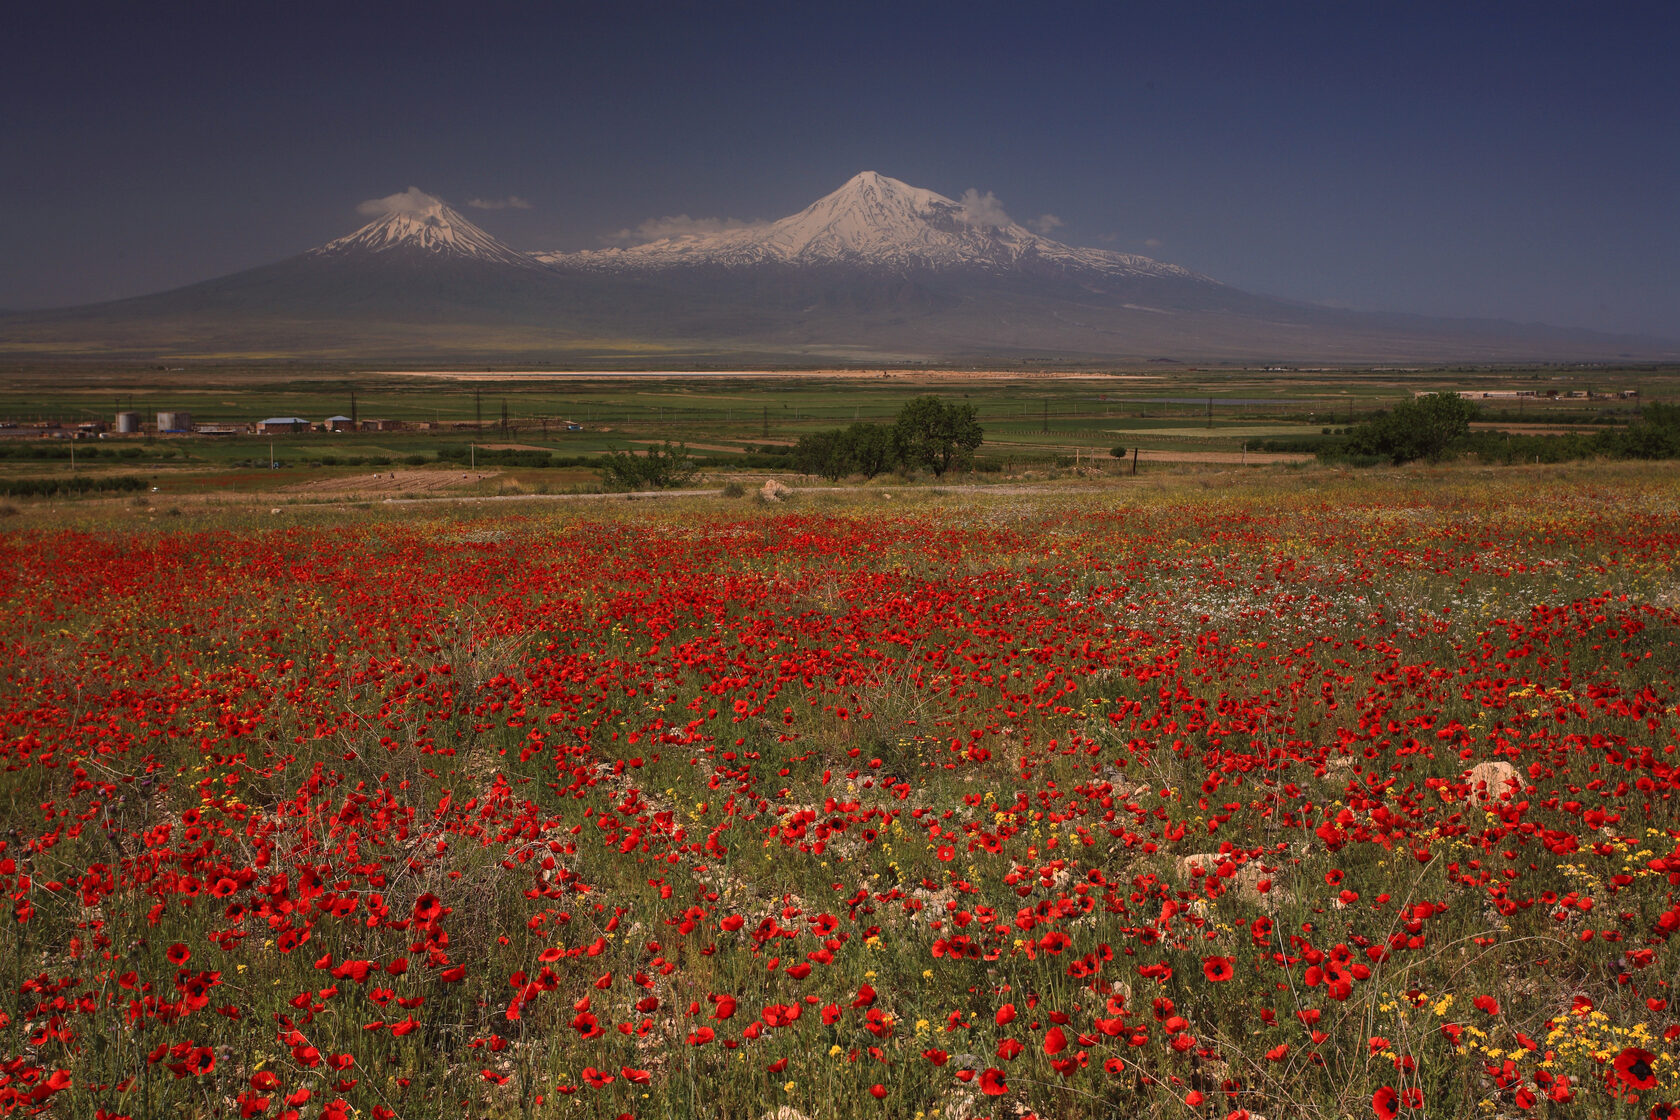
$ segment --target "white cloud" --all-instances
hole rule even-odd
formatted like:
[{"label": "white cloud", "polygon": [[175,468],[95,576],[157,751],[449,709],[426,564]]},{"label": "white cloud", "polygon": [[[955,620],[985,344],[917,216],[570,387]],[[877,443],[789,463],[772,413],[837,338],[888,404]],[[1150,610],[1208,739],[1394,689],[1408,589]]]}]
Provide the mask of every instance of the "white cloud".
[{"label": "white cloud", "polygon": [[1042,236],[1048,237],[1057,229],[1065,225],[1064,221],[1052,213],[1047,213],[1028,221],[1027,225]]},{"label": "white cloud", "polygon": [[394,213],[409,213],[422,211],[441,204],[441,200],[411,186],[407,191],[380,198],[363,201],[357,208],[359,213],[370,216],[381,216]]},{"label": "white cloud", "polygon": [[467,205],[472,208],[483,210],[498,210],[507,209],[528,210],[532,208],[532,203],[516,195],[510,195],[505,198],[486,199],[482,198],[469,199]]},{"label": "white cloud", "polygon": [[1146,248],[1155,249],[1162,247],[1163,242],[1157,238],[1151,237],[1145,239],[1143,243]]},{"label": "white cloud", "polygon": [[965,212],[965,219],[971,224],[984,227],[1005,227],[1011,224],[1011,220],[997,197],[990,190],[982,194],[976,189],[970,188],[957,200]]},{"label": "white cloud", "polygon": [[715,234],[732,230],[757,227],[763,223],[725,218],[692,218],[685,214],[648,219],[633,228],[626,228],[601,237],[602,242],[610,245],[633,246],[669,238]]}]

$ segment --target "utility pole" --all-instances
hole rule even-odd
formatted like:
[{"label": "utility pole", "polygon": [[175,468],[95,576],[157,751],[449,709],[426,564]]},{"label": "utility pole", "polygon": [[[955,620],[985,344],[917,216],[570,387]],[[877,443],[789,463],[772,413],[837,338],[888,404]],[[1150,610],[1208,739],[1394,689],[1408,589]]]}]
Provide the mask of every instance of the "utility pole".
[{"label": "utility pole", "polygon": [[470,442],[470,469],[476,472],[476,442]]},{"label": "utility pole", "polygon": [[350,416],[353,429],[359,428],[358,420],[357,401],[356,395],[353,389],[350,395]]},{"label": "utility pole", "polygon": [[1049,434],[1048,411],[1048,398],[1045,398],[1043,405],[1043,416],[1041,430],[1043,434]]},{"label": "utility pole", "polygon": [[1213,402],[1210,396],[1207,402],[1207,427],[1212,429],[1213,423]]},{"label": "utility pole", "polygon": [[481,390],[475,388],[474,392],[475,402],[475,429],[482,429]]},{"label": "utility pole", "polygon": [[761,439],[767,439],[769,434],[768,417],[768,407],[767,404],[763,407],[763,415],[761,433]]},{"label": "utility pole", "polygon": [[1133,458],[1131,475],[1135,477],[1137,473],[1138,455],[1138,447],[1134,444],[1132,460]]},{"label": "utility pole", "polygon": [[507,406],[504,398],[501,404],[501,430],[503,435],[506,436],[509,429],[509,423]]}]

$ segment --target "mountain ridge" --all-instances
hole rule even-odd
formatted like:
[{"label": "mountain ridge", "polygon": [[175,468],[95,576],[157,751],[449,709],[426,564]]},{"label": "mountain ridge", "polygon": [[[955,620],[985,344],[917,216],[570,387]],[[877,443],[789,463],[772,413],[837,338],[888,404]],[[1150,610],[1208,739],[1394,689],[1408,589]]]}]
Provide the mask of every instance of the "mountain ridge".
[{"label": "mountain ridge", "polygon": [[628,248],[528,253],[511,248],[436,197],[414,189],[363,205],[371,222],[295,257],[166,292],[58,311],[0,314],[0,355],[348,356],[441,357],[646,354],[663,365],[671,354],[762,354],[765,360],[967,362],[992,360],[1358,362],[1676,359],[1680,343],[1497,322],[1344,311],[1258,295],[1154,258],[1064,245],[1009,220],[989,197],[957,200],[872,172],[862,172],[792,216],[711,232],[661,238]]}]

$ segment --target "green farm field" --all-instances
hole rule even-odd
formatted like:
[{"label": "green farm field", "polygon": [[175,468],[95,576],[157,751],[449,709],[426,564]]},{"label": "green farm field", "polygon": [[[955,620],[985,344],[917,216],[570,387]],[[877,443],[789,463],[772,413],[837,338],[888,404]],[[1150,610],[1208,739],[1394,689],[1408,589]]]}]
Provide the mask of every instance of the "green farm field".
[{"label": "green farm field", "polygon": [[[1484,420],[1571,430],[1627,423],[1641,402],[1680,394],[1680,375],[1668,369],[1327,370],[1149,369],[1116,372],[865,370],[587,374],[540,371],[361,371],[345,367],[272,366],[167,368],[18,366],[0,377],[0,423],[0,477],[56,476],[72,469],[69,441],[36,439],[42,422],[111,421],[118,410],[136,410],[148,424],[158,411],[188,411],[196,423],[245,427],[270,416],[298,415],[317,423],[334,414],[399,421],[405,430],[275,436],[121,437],[77,442],[75,472],[139,475],[162,492],[295,491],[301,483],[368,477],[378,469],[476,468],[479,451],[547,451],[556,465],[536,471],[489,456],[494,475],[453,480],[455,492],[491,492],[510,486],[555,491],[589,487],[595,472],[576,461],[668,440],[683,443],[712,470],[753,469],[747,455],[788,447],[807,433],[864,421],[889,423],[908,399],[927,392],[973,406],[986,434],[975,467],[986,474],[1008,476],[1067,467],[1118,471],[1110,450],[1122,446],[1148,469],[1300,462],[1320,437],[1426,390],[1527,391],[1558,396],[1481,401]],[[1248,446],[1258,440],[1288,440],[1293,454],[1261,455]]]}]

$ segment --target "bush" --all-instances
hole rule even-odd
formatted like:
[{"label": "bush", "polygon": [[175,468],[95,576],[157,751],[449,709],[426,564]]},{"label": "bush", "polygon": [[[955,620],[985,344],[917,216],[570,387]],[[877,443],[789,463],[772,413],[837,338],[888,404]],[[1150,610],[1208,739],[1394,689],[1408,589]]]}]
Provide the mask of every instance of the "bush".
[{"label": "bush", "polygon": [[1128,450],[1125,446],[1117,445],[1110,449],[1109,454],[1116,459],[1122,459],[1126,457]]},{"label": "bush", "polygon": [[1477,408],[1454,392],[1438,392],[1402,402],[1391,411],[1356,426],[1348,438],[1347,450],[1352,455],[1385,457],[1397,465],[1420,459],[1439,462],[1455,443],[1468,435]]},{"label": "bush", "polygon": [[746,493],[745,488],[737,481],[733,480],[724,485],[721,491],[721,496],[726,498],[735,499],[742,498]]},{"label": "bush", "polygon": [[801,436],[791,455],[794,466],[803,473],[819,475],[833,482],[855,472],[871,479],[893,466],[896,458],[894,430],[878,424],[858,422],[845,429],[830,429]]},{"label": "bush", "polygon": [[630,451],[608,453],[599,464],[603,485],[610,490],[660,489],[680,487],[691,481],[698,469],[682,444],[674,445],[667,441],[661,445],[648,447],[641,457]]}]

